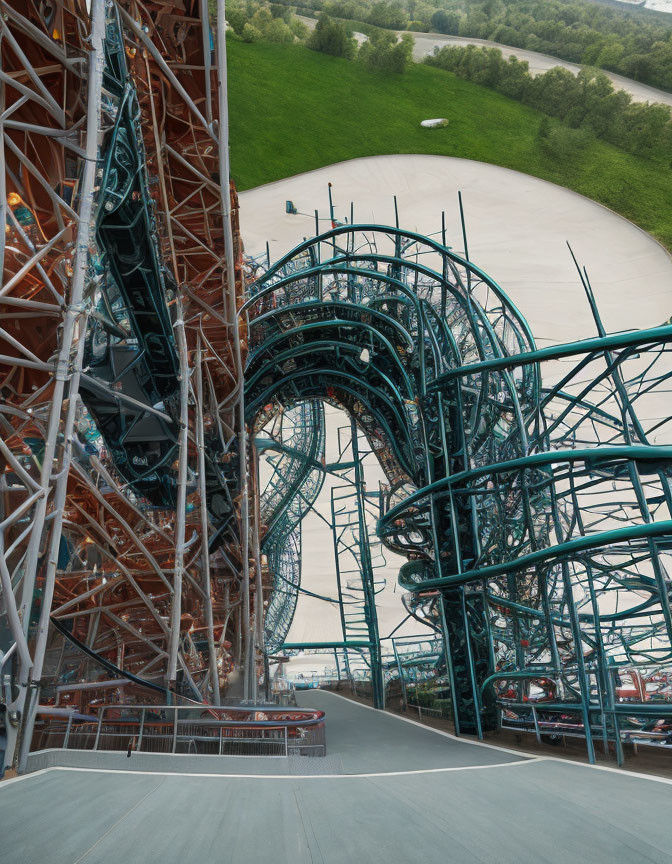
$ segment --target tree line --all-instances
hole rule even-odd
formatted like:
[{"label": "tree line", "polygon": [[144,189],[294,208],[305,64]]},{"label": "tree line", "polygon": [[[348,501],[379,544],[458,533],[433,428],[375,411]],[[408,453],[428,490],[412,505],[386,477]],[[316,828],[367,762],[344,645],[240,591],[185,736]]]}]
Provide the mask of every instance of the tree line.
[{"label": "tree line", "polygon": [[267,42],[281,44],[304,42],[308,48],[328,54],[360,62],[368,69],[387,73],[404,73],[412,61],[413,37],[407,34],[398,35],[390,30],[371,28],[367,41],[359,46],[352,32],[352,27],[341,21],[332,19],[325,13],[320,14],[314,30],[310,32],[306,25],[295,16],[293,8],[281,3],[269,3],[262,0],[238,0],[227,5],[226,17],[230,28],[236,36],[247,42]]},{"label": "tree line", "polygon": [[283,4],[260,2],[256,0],[238,0],[238,2],[227,3],[226,12],[226,19],[232,31],[246,42],[269,42],[279,44],[289,44],[306,39],[309,31],[305,24],[297,18],[291,8]]},{"label": "tree line", "polygon": [[329,54],[357,60],[370,70],[386,73],[404,73],[412,61],[414,39],[408,34],[403,34],[398,38],[396,34],[387,30],[378,30],[370,33],[368,39],[359,46],[350,29],[342,22],[331,19],[327,14],[323,13],[318,19],[315,28],[305,43],[308,48]]},{"label": "tree line", "polygon": [[584,0],[474,0],[333,0],[299,0],[299,5],[288,0],[279,0],[302,10],[325,12],[329,16],[361,22],[381,28],[441,33],[490,40],[513,47],[528,49],[580,64],[602,68],[672,93],[672,15],[639,8],[630,9]]},{"label": "tree line", "polygon": [[672,111],[665,105],[633,102],[628,93],[615,89],[610,79],[600,70],[585,68],[576,75],[560,66],[536,76],[530,75],[528,63],[513,56],[505,59],[499,49],[469,45],[443,47],[424,60],[427,64],[447,70],[460,77],[495,90],[561,121],[569,131],[556,131],[547,123],[542,123],[539,136],[552,142],[556,138],[560,149],[569,143],[578,148],[587,146],[593,135],[636,155],[659,161],[669,166],[672,155]]}]

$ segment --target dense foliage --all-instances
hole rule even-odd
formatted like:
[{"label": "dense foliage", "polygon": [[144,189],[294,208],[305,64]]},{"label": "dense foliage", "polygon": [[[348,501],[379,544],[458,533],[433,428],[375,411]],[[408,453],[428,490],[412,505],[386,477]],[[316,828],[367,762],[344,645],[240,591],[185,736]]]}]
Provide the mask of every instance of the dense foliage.
[{"label": "dense foliage", "polygon": [[[593,134],[637,155],[660,160],[669,168],[672,155],[672,111],[665,105],[632,102],[630,95],[621,90],[616,91],[610,79],[602,72],[592,69],[583,69],[577,76],[560,66],[534,77],[528,72],[528,64],[511,56],[507,61],[498,49],[469,45],[444,47],[425,60],[428,64],[442,68],[470,81],[489,87],[561,120],[571,128],[565,136],[569,141],[572,130]],[[579,141],[582,135],[574,135],[575,140]]]},{"label": "dense foliage", "polygon": [[364,43],[359,47],[350,29],[341,21],[333,20],[323,12],[319,17],[314,30],[306,42],[307,47],[330,55],[352,59],[356,57],[368,70],[386,73],[404,73],[413,58],[413,38],[408,34],[403,34],[399,37],[391,31],[375,29]]},{"label": "dense foliage", "polygon": [[358,58],[367,68],[374,71],[403,73],[412,61],[413,55],[413,40],[411,36],[404,33],[398,41],[396,35],[388,31],[381,31],[370,36],[368,40],[361,45]]},{"label": "dense foliage", "polygon": [[357,43],[351,32],[347,30],[344,24],[330,19],[327,15],[323,14],[319,18],[315,28],[306,43],[308,48],[338,57],[344,57],[348,59],[353,59],[357,52]]},{"label": "dense foliage", "polygon": [[503,44],[548,54],[571,62],[603,68],[665,90],[672,91],[672,16],[637,8],[628,9],[585,0],[451,0],[299,0],[298,7],[324,11],[331,16],[359,21],[385,28],[401,30],[431,31],[490,40]]},{"label": "dense foliage", "polygon": [[298,40],[304,40],[308,34],[307,26],[297,18],[289,7],[281,4],[260,2],[256,0],[235,0],[226,6],[226,19],[233,32],[247,42],[257,42],[261,41],[282,44],[290,44]]},{"label": "dense foliage", "polygon": [[321,13],[312,32],[296,16],[292,7],[278,3],[270,3],[265,0],[233,0],[227,5],[226,16],[230,28],[236,36],[249,43],[262,42],[281,44],[290,44],[300,41],[305,42],[308,48],[327,54],[352,60],[357,57],[364,66],[373,71],[403,73],[412,61],[413,41],[411,36],[406,34],[399,36],[391,31],[368,26],[369,39],[360,49],[348,23],[342,20],[334,20],[325,13]]}]

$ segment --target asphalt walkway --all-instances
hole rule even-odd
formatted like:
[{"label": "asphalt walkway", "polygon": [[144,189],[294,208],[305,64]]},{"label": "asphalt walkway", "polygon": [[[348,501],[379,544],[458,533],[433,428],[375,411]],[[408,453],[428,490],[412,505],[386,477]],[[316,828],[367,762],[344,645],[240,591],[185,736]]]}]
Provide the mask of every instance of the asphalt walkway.
[{"label": "asphalt walkway", "polygon": [[524,758],[507,750],[463,742],[330,694],[313,692],[301,696],[301,702],[327,709],[329,755],[339,757],[346,773],[317,776],[233,776],[54,768],[0,784],[0,833],[3,864],[82,864],[204,862],[295,864],[509,864],[563,864],[568,861],[598,864],[672,864],[672,834],[668,817],[672,782],[545,758]]},{"label": "asphalt walkway", "polygon": [[388,713],[376,711],[371,708],[327,691],[309,690],[297,692],[297,701],[300,707],[319,708],[327,711],[327,753],[333,759],[339,759],[344,774],[382,773],[481,766],[518,762],[525,759],[524,754],[490,747],[478,746]]}]

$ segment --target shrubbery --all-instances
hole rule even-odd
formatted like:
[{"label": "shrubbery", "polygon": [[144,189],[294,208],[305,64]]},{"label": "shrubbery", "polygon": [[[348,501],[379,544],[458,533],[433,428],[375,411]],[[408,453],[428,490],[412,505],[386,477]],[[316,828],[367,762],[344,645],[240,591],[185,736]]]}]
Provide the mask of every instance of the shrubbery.
[{"label": "shrubbery", "polygon": [[541,149],[556,160],[562,162],[569,162],[584,152],[595,138],[589,128],[573,128],[560,124],[552,125],[548,118],[544,118],[540,125],[538,136],[540,140]]},{"label": "shrubbery", "polygon": [[288,7],[281,4],[249,1],[245,3],[237,2],[227,4],[226,15],[227,21],[233,32],[247,42],[268,42],[282,44],[289,44],[306,38],[308,30],[305,24],[298,19]]},{"label": "shrubbery", "polygon": [[413,38],[407,34],[403,34],[398,40],[396,34],[383,31],[380,33],[372,36],[360,46],[358,58],[366,67],[374,71],[401,73],[405,72],[408,66],[412,62],[413,48]]},{"label": "shrubbery", "polygon": [[307,40],[307,48],[335,56],[353,59],[357,52],[357,43],[351,32],[342,23],[333,21],[324,13],[319,18],[315,28]]},{"label": "shrubbery", "polygon": [[349,59],[357,58],[368,69],[385,73],[404,73],[412,61],[414,40],[408,33],[399,37],[391,31],[372,28],[369,37],[359,48],[350,28],[339,21],[332,20],[326,13],[322,13],[318,19],[315,29],[307,40],[307,47],[325,53]]},{"label": "shrubbery", "polygon": [[227,5],[227,20],[230,27],[237,36],[247,42],[264,42],[287,44],[304,40],[308,48],[327,54],[352,60],[356,57],[368,68],[375,71],[403,73],[412,61],[413,38],[406,34],[400,37],[389,30],[382,30],[371,25],[365,28],[369,31],[369,39],[359,48],[351,28],[341,21],[333,19],[325,13],[320,13],[314,30],[310,32],[304,23],[295,16],[291,8],[279,3],[267,3],[262,0],[237,1]]}]

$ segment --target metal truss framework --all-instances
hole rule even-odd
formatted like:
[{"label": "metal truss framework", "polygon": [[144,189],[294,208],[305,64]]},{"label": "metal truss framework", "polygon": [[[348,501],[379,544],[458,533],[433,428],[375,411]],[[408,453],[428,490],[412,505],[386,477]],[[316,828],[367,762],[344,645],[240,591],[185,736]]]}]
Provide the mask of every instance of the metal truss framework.
[{"label": "metal truss framework", "polygon": [[[300,521],[316,500],[327,469],[344,479],[333,499],[331,518],[339,576],[337,597],[344,641],[323,646],[351,676],[367,674],[378,706],[395,667],[403,687],[405,664],[432,666],[448,680],[457,731],[484,734],[504,715],[513,723],[581,728],[593,759],[593,735],[615,740],[620,759],[623,727],[654,737],[670,733],[672,623],[668,569],[672,530],[668,391],[672,326],[606,336],[585,274],[581,274],[596,322],[596,338],[539,351],[522,316],[490,277],[439,241],[391,227],[348,224],[306,241],[250,283],[246,302],[234,191],[229,185],[225,25],[223,0],[211,19],[206,0],[167,5],[157,0],[65,0],[50,4],[1,0],[0,205],[3,209],[0,350],[0,667],[7,764],[25,765],[36,723],[68,711],[89,721],[96,706],[110,702],[253,700],[267,654],[284,649],[300,586]],[[393,660],[377,630],[370,513],[376,504],[381,542],[409,559],[399,574],[408,612],[431,631],[413,651],[393,642]],[[350,443],[334,466],[325,466],[322,400],[346,409],[352,419]],[[359,429],[387,476],[387,485],[374,495],[364,490]],[[258,452],[273,452],[272,474],[261,493]]]},{"label": "metal truss framework", "polygon": [[[228,189],[228,129],[223,6],[211,22],[207,2],[178,4],[67,0],[53,4],[2,2],[2,104],[0,108],[0,201],[3,208],[0,356],[0,527],[2,595],[0,638],[8,764],[20,754],[24,765],[36,718],[75,708],[85,712],[110,697],[110,684],[120,684],[115,697],[140,700],[159,690],[163,701],[182,695],[216,704],[250,629],[248,465],[243,400],[245,325],[237,317],[243,289],[235,191]],[[39,705],[46,660],[61,690],[59,707]]]},{"label": "metal truss framework", "polygon": [[[316,649],[316,644],[305,645],[286,642],[300,594],[308,595],[338,608],[343,641],[321,644],[349,680],[366,679],[371,685],[376,707],[384,707],[384,688],[380,637],[377,619],[376,596],[386,585],[377,572],[386,563],[381,544],[374,533],[380,508],[380,492],[366,490],[364,462],[376,457],[361,436],[353,418],[337,430],[338,454],[336,461],[327,462],[325,458],[325,433],[322,401],[300,401],[295,407],[285,407],[275,401],[257,416],[257,425],[263,430],[253,438],[258,452],[276,451],[271,461],[272,472],[262,496],[262,503],[273,506],[262,507],[262,552],[266,554],[274,583],[266,616],[265,649],[268,654],[279,652],[294,654],[305,647]],[[332,535],[335,576],[333,590],[329,596],[317,594],[302,585],[301,520],[312,510],[328,527]],[[330,488],[328,516],[315,507],[327,474],[339,483]],[[289,541],[275,526],[288,524],[291,534]]]}]

